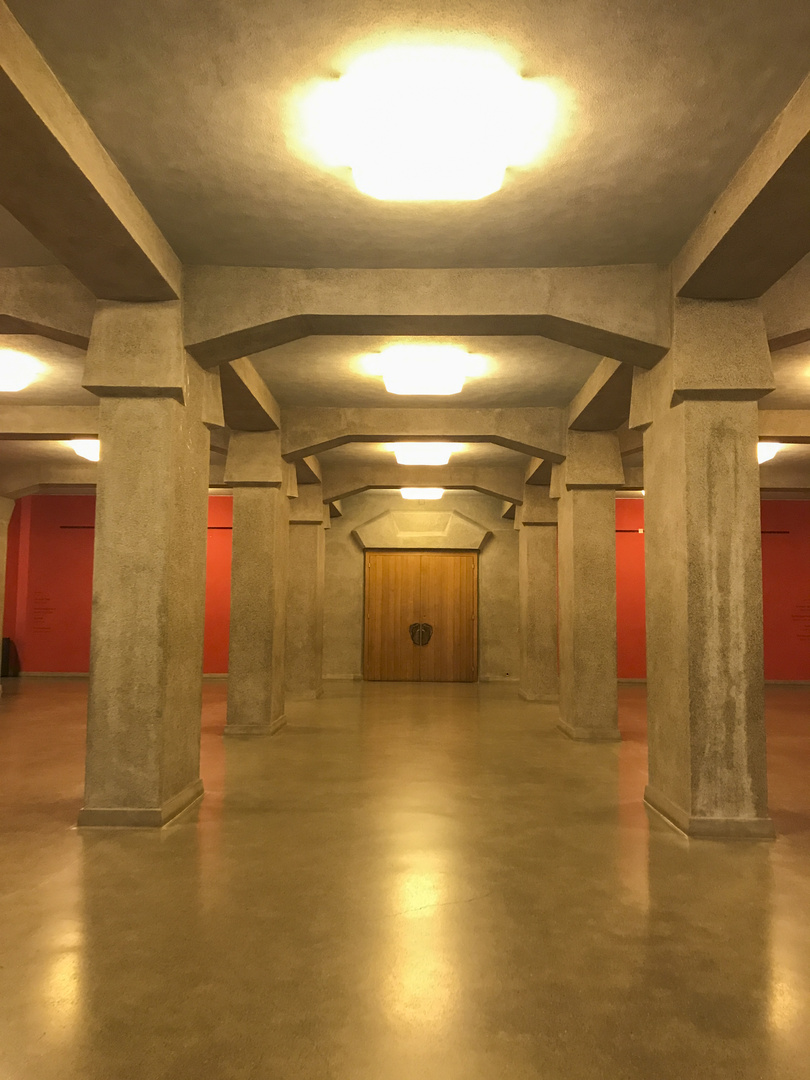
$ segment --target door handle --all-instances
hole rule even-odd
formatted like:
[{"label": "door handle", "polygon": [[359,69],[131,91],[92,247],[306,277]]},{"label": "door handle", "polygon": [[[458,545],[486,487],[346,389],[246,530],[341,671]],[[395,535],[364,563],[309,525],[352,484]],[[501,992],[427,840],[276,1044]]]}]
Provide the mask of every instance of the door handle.
[{"label": "door handle", "polygon": [[418,622],[410,625],[409,632],[412,642],[418,646],[423,646],[428,644],[432,636],[433,628],[431,624]]}]

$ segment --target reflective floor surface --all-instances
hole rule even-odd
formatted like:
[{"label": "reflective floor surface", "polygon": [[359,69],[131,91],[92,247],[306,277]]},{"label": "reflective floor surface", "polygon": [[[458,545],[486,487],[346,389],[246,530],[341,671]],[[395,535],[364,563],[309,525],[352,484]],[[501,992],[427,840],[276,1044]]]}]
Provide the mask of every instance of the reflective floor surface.
[{"label": "reflective floor surface", "polygon": [[621,688],[622,744],[571,743],[556,731],[554,709],[523,703],[510,686],[331,684],[322,701],[290,705],[288,729],[271,740],[222,740],[225,684],[206,684],[203,747],[203,807],[160,832],[74,829],[81,800],[84,682],[31,679],[7,682],[0,706],[0,1071],[1,1080],[243,1080],[804,1080],[810,1068],[810,689],[772,689],[768,697],[772,805],[779,836],[775,842],[688,841],[642,807],[645,766],[643,687]]}]

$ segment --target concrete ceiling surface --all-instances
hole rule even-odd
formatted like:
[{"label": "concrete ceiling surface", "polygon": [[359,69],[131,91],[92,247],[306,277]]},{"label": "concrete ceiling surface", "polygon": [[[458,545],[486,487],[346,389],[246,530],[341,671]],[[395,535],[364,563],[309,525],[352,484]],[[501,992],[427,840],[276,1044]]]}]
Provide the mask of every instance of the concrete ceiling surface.
[{"label": "concrete ceiling surface", "polygon": [[[550,0],[541,13],[531,0],[404,5],[368,0],[313,0],[305,4],[258,4],[253,0],[87,0],[10,0],[13,10],[184,262],[234,265],[380,267],[552,266],[669,261],[806,75],[810,33],[810,7],[805,0],[626,0]],[[465,42],[482,36],[512,52],[525,75],[552,78],[564,86],[570,107],[558,135],[539,168],[511,172],[502,191],[478,202],[457,204],[381,203],[360,194],[341,171],[323,171],[291,149],[290,94],[305,82],[338,74],[346,58],[366,46],[417,34]]]},{"label": "concrete ceiling surface", "polygon": [[4,208],[0,205],[0,267],[33,266],[51,265],[57,262],[54,256],[37,240]]},{"label": "concrete ceiling surface", "polygon": [[364,407],[509,407],[542,406],[562,407],[568,404],[600,361],[594,354],[540,337],[464,337],[434,339],[438,342],[458,345],[469,353],[487,356],[490,368],[484,376],[469,379],[460,394],[442,397],[428,396],[408,397],[388,394],[381,379],[364,372],[361,359],[403,339],[376,337],[348,337],[312,336],[294,341],[252,356],[251,361],[281,406]]}]

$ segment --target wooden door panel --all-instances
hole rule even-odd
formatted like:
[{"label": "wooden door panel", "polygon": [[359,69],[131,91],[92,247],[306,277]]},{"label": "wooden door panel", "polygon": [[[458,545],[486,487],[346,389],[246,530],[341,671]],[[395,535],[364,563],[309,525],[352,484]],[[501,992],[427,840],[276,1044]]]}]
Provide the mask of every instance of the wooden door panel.
[{"label": "wooden door panel", "polygon": [[423,553],[421,565],[421,621],[429,622],[435,628],[430,643],[419,650],[421,681],[474,681],[477,677],[477,557],[473,554],[439,553]]},{"label": "wooden door panel", "polygon": [[366,554],[366,572],[365,679],[373,681],[414,681],[419,679],[419,648],[413,644],[407,629],[418,617],[420,578],[420,553],[374,552]]},{"label": "wooden door panel", "polygon": [[[475,681],[477,676],[477,554],[426,552],[367,552],[366,559],[365,679],[372,681]],[[434,628],[430,642],[424,646],[414,646],[408,628],[415,622],[429,622]]]}]

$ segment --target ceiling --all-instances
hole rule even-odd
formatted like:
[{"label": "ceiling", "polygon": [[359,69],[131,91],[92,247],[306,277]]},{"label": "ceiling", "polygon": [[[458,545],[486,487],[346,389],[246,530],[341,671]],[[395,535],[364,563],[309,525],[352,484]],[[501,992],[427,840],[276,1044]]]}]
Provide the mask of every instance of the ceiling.
[{"label": "ceiling", "polygon": [[431,339],[431,343],[438,342],[458,345],[471,354],[485,355],[488,360],[488,371],[483,377],[469,379],[458,395],[406,397],[393,396],[386,391],[381,378],[369,376],[362,368],[363,357],[377,353],[388,344],[405,340],[400,338],[309,336],[252,356],[252,361],[281,406],[364,407],[473,407],[566,406],[600,362],[600,358],[594,354],[539,337],[466,337]]},{"label": "ceiling", "polygon": [[[372,0],[316,0],[285,4],[232,0],[11,0],[10,6],[185,263],[321,267],[557,266],[669,261],[805,76],[810,39],[810,4],[801,0],[551,0],[540,8],[533,0],[443,0],[442,4]],[[524,75],[555,80],[566,104],[557,136],[539,167],[511,173],[502,191],[478,202],[451,204],[386,204],[359,194],[341,170],[325,171],[300,157],[287,104],[303,83],[341,73],[349,56],[384,41],[435,38],[463,43],[485,38],[512,55]],[[43,258],[19,230],[0,217],[0,250],[25,262]]]},{"label": "ceiling", "polygon": [[772,361],[776,385],[776,389],[762,400],[760,407],[766,409],[797,409],[810,408],[810,341],[787,349],[780,350],[772,354]]}]

